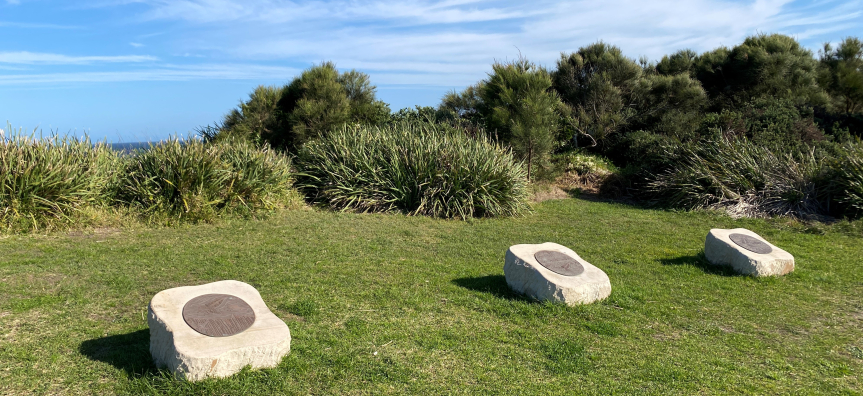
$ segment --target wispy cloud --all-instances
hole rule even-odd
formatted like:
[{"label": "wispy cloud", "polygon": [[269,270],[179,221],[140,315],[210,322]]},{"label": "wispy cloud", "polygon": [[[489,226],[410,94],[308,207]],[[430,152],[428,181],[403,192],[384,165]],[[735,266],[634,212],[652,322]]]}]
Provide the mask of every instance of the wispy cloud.
[{"label": "wispy cloud", "polygon": [[[562,51],[573,51],[598,39],[619,46],[631,57],[646,56],[653,59],[686,47],[700,52],[723,45],[730,46],[757,32],[778,32],[813,41],[837,31],[860,24],[863,13],[863,0],[820,0],[806,4],[791,0],[653,0],[532,0],[375,0],[364,2],[349,0],[99,0],[87,4],[94,7],[115,7],[133,5],[136,13],[129,20],[144,27],[158,26],[158,32],[127,39],[132,47],[164,51],[165,60],[185,54],[206,55],[207,61],[188,56],[178,63],[199,63],[220,59],[225,62],[241,62],[263,68],[276,62],[307,65],[324,60],[333,60],[342,68],[357,68],[372,74],[373,81],[380,84],[431,84],[451,86],[481,79],[493,61],[516,57],[520,53],[541,64],[552,65]],[[38,64],[149,63],[150,70],[128,70],[70,74],[46,74],[45,80],[61,79],[93,80],[167,78],[245,78],[270,75],[262,69],[244,74],[239,71],[183,71],[164,66],[151,56],[73,56],[21,52],[0,53],[0,63]],[[42,81],[32,75],[5,76],[6,81]],[[144,39],[159,36],[150,42]]]},{"label": "wispy cloud", "polygon": [[136,55],[114,56],[71,56],[59,54],[47,53],[38,53],[22,51],[23,52],[0,52],[0,63],[15,64],[25,64],[36,65],[40,64],[53,65],[79,65],[99,63],[135,63],[156,61],[158,58],[151,56]]},{"label": "wispy cloud", "polygon": [[298,73],[298,69],[286,67],[276,67],[241,64],[216,64],[212,65],[184,66],[168,65],[150,69],[96,72],[21,74],[0,75],[0,85],[16,85],[66,83],[94,83],[117,82],[150,81],[182,81],[205,80],[243,80],[266,79],[286,79]]}]

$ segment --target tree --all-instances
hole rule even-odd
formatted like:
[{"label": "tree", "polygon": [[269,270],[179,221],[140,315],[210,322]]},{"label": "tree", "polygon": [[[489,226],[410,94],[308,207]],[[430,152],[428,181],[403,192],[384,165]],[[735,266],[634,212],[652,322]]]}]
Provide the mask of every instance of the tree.
[{"label": "tree", "polygon": [[635,61],[624,56],[619,48],[600,42],[589,46],[580,48],[576,53],[562,54],[557,63],[557,69],[553,75],[554,87],[562,99],[570,108],[572,128],[578,133],[571,138],[575,140],[579,134],[588,136],[598,142],[621,130],[635,113],[632,104],[633,91],[642,75],[642,69]]},{"label": "tree", "polygon": [[672,76],[684,73],[690,75],[693,71],[693,67],[698,55],[695,51],[688,49],[677,52],[671,55],[665,55],[655,67],[655,70],[657,74],[668,76]]},{"label": "tree", "polygon": [[632,100],[636,111],[628,126],[630,130],[645,130],[682,140],[692,139],[702,120],[703,110],[707,103],[707,96],[700,83],[691,77],[684,69],[677,74],[673,75],[654,74],[645,76],[639,80],[633,91]]},{"label": "tree", "polygon": [[562,104],[558,96],[552,88],[551,76],[546,70],[524,59],[520,59],[510,63],[495,63],[491,74],[479,87],[478,93],[482,103],[481,109],[487,129],[497,134],[500,140],[511,145],[517,155],[524,159],[528,166],[528,179],[532,178],[532,167],[544,164],[552,148],[558,127],[559,111]]},{"label": "tree", "polygon": [[820,52],[819,71],[819,82],[832,97],[837,107],[847,114],[853,114],[863,111],[863,42],[857,38],[847,37],[835,49],[828,43],[824,44],[824,49]]},{"label": "tree", "polygon": [[277,105],[284,91],[284,87],[262,86],[257,87],[250,95],[248,101],[239,103],[238,108],[232,110],[224,116],[223,122],[215,128],[209,127],[203,128],[199,131],[209,140],[216,140],[228,137],[237,137],[246,138],[259,143],[263,141],[267,141],[278,128],[276,113],[278,109]]},{"label": "tree", "polygon": [[796,106],[817,106],[826,104],[827,96],[817,83],[817,63],[810,51],[804,48],[793,37],[777,34],[762,34],[746,38],[743,43],[730,50],[724,47],[702,54],[694,60],[694,74],[708,93],[712,101],[713,110],[740,108],[755,98],[766,97],[791,100]]},{"label": "tree", "polygon": [[241,136],[260,143],[267,142],[275,147],[294,150],[310,139],[326,133],[346,123],[381,125],[389,120],[390,110],[388,105],[375,97],[376,86],[371,85],[369,76],[356,70],[340,73],[330,61],[306,70],[289,84],[281,88],[260,86],[251,94],[248,101],[240,103],[237,109],[231,110],[217,126],[200,128],[199,133],[208,140],[220,139],[229,136]]}]

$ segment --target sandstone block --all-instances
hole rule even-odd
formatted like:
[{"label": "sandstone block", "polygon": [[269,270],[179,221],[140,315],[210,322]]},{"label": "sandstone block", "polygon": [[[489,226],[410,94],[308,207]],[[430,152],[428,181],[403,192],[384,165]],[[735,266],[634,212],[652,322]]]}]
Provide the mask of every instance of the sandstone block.
[{"label": "sandstone block", "polygon": [[[180,287],[162,291],[154,296],[148,308],[148,321],[150,332],[150,352],[157,367],[166,367],[179,377],[194,381],[210,377],[224,377],[232,375],[248,365],[254,368],[276,367],[290,350],[291,335],[288,326],[269,310],[256,289],[243,282],[228,280],[197,286]],[[204,335],[200,331],[216,336]]]},{"label": "sandstone block", "polygon": [[795,266],[794,257],[789,253],[775,246],[757,234],[747,229],[739,228],[735,229],[711,229],[705,240],[704,254],[707,260],[712,264],[732,267],[737,273],[757,276],[771,276],[782,275],[792,272]]},{"label": "sandstone block", "polygon": [[569,248],[555,243],[548,242],[541,244],[523,244],[511,246],[506,254],[504,272],[508,285],[515,291],[540,300],[547,300],[565,303],[569,305],[588,304],[608,297],[611,292],[611,285],[608,277],[603,271],[584,260]]}]

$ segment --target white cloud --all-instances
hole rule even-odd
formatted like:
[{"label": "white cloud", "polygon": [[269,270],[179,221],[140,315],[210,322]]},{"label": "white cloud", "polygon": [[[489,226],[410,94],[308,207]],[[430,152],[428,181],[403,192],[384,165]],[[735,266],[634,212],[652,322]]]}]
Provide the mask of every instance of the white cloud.
[{"label": "white cloud", "polygon": [[129,44],[134,47],[139,48],[144,46],[145,45],[141,43],[131,42]]},{"label": "white cloud", "polygon": [[20,4],[20,0],[6,0],[6,3],[12,5],[16,5]]},{"label": "white cloud", "polygon": [[[371,74],[375,83],[455,86],[473,82],[483,77],[495,60],[513,59],[521,53],[529,59],[551,67],[561,53],[601,40],[620,47],[633,58],[643,55],[655,59],[683,48],[705,51],[720,46],[734,46],[747,36],[761,32],[789,34],[819,44],[815,41],[832,33],[859,25],[863,15],[863,0],[839,1],[819,0],[806,6],[792,0],[376,0],[359,2],[353,0],[99,0],[90,6],[115,6],[133,3],[141,10],[134,21],[145,26],[158,20],[160,32],[139,36],[129,45],[140,48],[143,38],[159,35],[169,54],[192,54],[225,62],[312,64],[323,60],[334,60],[340,68],[357,68]],[[154,62],[152,70],[49,75],[57,79],[248,78],[249,75],[269,75],[264,69],[241,74],[238,70],[219,72],[177,71]],[[72,57],[56,54],[0,53],[0,63],[22,63],[23,64],[139,63],[157,60],[151,56]],[[182,30],[183,35],[162,35],[166,32]],[[186,62],[195,62],[192,55],[186,56]],[[148,47],[156,49],[159,47],[147,41]],[[33,76],[20,76],[35,82]]]},{"label": "white cloud", "polygon": [[40,64],[63,65],[76,65],[100,63],[135,63],[155,61],[158,59],[151,56],[134,55],[120,56],[71,56],[59,54],[47,53],[38,53],[22,51],[23,52],[0,52],[0,63],[15,64]]},{"label": "white cloud", "polygon": [[181,81],[204,80],[223,80],[288,79],[298,73],[299,69],[284,67],[275,67],[252,65],[230,64],[220,65],[211,65],[185,66],[167,65],[152,69],[116,71],[30,74],[0,75],[0,85],[19,85],[42,84],[71,83],[93,83],[143,81]]}]

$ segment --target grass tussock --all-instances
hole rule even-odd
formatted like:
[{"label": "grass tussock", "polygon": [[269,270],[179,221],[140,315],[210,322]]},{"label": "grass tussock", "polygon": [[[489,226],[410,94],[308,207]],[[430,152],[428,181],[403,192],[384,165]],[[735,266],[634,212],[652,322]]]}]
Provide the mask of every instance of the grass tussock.
[{"label": "grass tussock", "polygon": [[225,141],[209,144],[196,140],[169,140],[140,151],[127,160],[124,172],[124,177],[117,189],[117,201],[136,208],[146,215],[166,214],[170,216],[194,221],[211,219],[226,211],[246,214],[261,210],[271,210],[285,203],[289,196],[292,183],[289,158],[267,147],[261,148],[245,141]]},{"label": "grass tussock", "polygon": [[13,132],[10,127],[11,137],[0,139],[0,223],[6,230],[21,229],[43,229],[59,223],[68,223],[86,207],[103,205],[110,202],[109,187],[117,178],[116,168],[120,160],[116,153],[103,144],[92,144],[89,140],[70,137],[54,137],[47,139],[40,139]]},{"label": "grass tussock", "polygon": [[853,217],[858,217],[863,214],[863,145],[859,144],[846,144],[841,153],[832,165],[832,169],[834,170],[835,192],[838,196],[837,201],[844,206],[846,213]]},{"label": "grass tussock", "polygon": [[835,200],[835,187],[831,185],[829,174],[833,174],[830,164],[811,150],[778,154],[766,147],[755,144],[747,140],[720,139],[706,144],[678,146],[672,155],[676,160],[675,167],[658,175],[648,183],[647,190],[663,205],[693,209],[722,209],[735,217],[798,216],[825,214],[830,211],[831,201]]},{"label": "grass tussock", "polygon": [[511,152],[483,138],[470,137],[460,130],[434,124],[405,122],[381,127],[346,126],[304,146],[297,157],[298,185],[312,199],[334,208],[376,212],[399,211],[414,215],[425,215],[447,218],[459,218],[518,215],[528,210],[526,173],[522,164],[515,160]]}]

